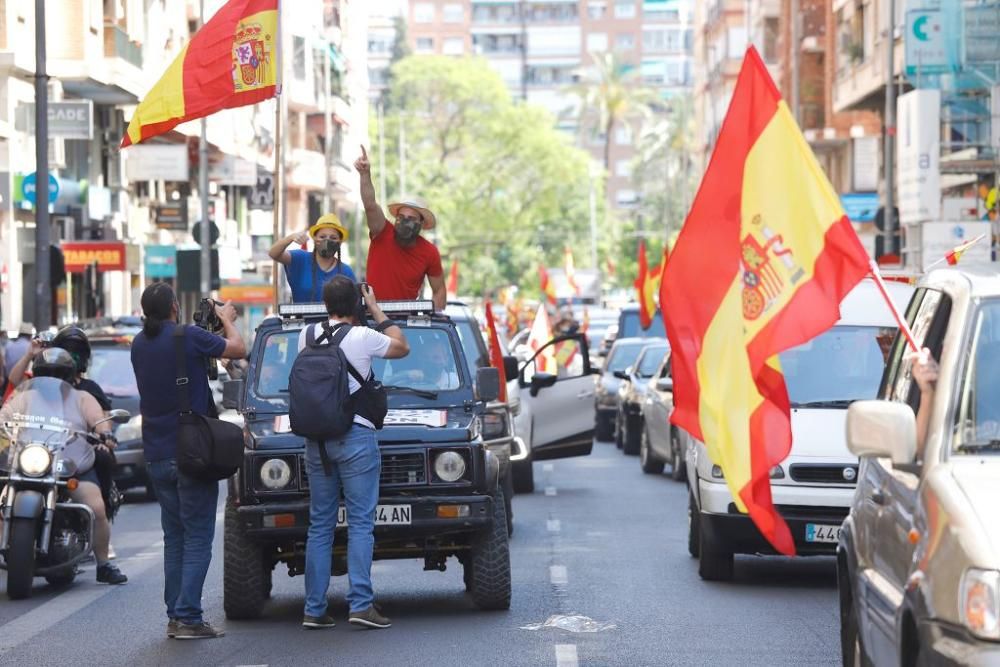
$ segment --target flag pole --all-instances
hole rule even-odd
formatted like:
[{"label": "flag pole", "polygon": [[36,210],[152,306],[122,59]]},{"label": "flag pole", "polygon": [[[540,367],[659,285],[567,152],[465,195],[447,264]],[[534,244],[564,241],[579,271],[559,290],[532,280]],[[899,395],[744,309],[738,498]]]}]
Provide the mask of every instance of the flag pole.
[{"label": "flag pole", "polygon": [[907,340],[913,352],[919,353],[920,349],[911,330],[889,295],[883,278],[880,273],[879,267],[875,261],[871,259],[870,263],[871,275],[874,279],[882,296],[892,313],[901,331]]},{"label": "flag pole", "polygon": [[[282,84],[284,80],[283,35],[283,25],[281,11],[281,4],[279,0],[277,7],[277,47],[275,60],[276,74],[275,116],[274,151],[274,176],[272,180],[273,190],[272,204],[273,208],[273,236],[272,243],[277,242],[281,236],[281,206],[284,175],[282,171]],[[272,272],[273,310],[274,314],[278,313],[279,300],[280,270],[276,261]]]},{"label": "flag pole", "polygon": [[[964,252],[979,242],[986,238],[987,234],[985,233],[968,242],[962,244],[953,250],[952,252]],[[937,266],[948,259],[947,255],[939,259],[929,265],[925,270],[925,272]]]}]

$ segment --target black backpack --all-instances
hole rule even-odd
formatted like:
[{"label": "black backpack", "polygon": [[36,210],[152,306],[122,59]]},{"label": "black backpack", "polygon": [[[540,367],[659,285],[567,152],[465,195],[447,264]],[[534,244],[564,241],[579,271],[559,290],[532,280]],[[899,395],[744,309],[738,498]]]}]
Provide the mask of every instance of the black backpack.
[{"label": "black backpack", "polygon": [[344,322],[332,328],[328,323],[323,323],[324,334],[316,339],[314,326],[308,325],[306,336],[306,346],[294,361],[289,377],[289,419],[292,432],[303,437],[323,443],[328,440],[335,440],[346,434],[352,426],[355,414],[353,401],[349,389],[348,374],[352,368],[339,345],[352,327]]}]

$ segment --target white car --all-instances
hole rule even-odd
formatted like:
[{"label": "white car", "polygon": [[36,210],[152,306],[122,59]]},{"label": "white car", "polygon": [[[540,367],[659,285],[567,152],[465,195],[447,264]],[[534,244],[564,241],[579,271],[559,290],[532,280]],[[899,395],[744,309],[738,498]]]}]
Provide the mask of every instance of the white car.
[{"label": "white car", "polygon": [[[857,480],[858,459],[848,451],[845,436],[846,410],[853,401],[876,397],[885,365],[885,357],[897,331],[895,320],[872,279],[866,279],[847,295],[841,305],[841,319],[834,327],[808,342],[779,355],[791,402],[792,444],[789,456],[771,471],[773,503],[790,528],[798,555],[834,555],[841,526],[851,505]],[[730,580],[733,575],[734,554],[775,553],[748,517],[737,509],[720,468],[709,459],[705,445],[685,434],[687,443],[686,461],[689,484],[689,552],[699,558],[699,575],[706,580]],[[911,286],[892,282],[887,286],[894,302],[902,311],[913,291]]]}]

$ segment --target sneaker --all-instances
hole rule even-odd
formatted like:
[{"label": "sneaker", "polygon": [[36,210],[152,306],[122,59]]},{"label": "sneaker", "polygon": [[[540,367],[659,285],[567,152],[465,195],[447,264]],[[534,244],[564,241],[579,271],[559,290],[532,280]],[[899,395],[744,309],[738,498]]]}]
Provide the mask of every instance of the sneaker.
[{"label": "sneaker", "polygon": [[168,638],[175,638],[177,634],[179,626],[179,621],[172,618],[168,620],[167,629],[166,633]]},{"label": "sneaker", "polygon": [[98,567],[96,573],[96,579],[98,583],[105,583],[115,585],[125,584],[128,580],[127,576],[120,571],[117,566],[109,562]]},{"label": "sneaker", "polygon": [[204,622],[190,624],[182,622],[178,622],[178,627],[175,639],[181,640],[215,638],[224,636],[225,632],[224,630],[215,629],[211,624]]},{"label": "sneaker", "polygon": [[375,629],[382,629],[391,627],[391,623],[389,619],[381,614],[374,604],[365,610],[358,612],[352,612],[349,617],[349,623]]},{"label": "sneaker", "polygon": [[315,629],[330,628],[335,626],[334,620],[329,614],[325,614],[322,616],[316,616],[304,615],[302,623],[303,627],[310,629]]}]

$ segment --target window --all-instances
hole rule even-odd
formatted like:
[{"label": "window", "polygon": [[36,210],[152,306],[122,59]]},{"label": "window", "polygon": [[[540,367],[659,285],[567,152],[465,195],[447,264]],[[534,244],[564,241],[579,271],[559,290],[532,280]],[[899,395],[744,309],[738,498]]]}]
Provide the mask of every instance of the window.
[{"label": "window", "polygon": [[[939,359],[951,309],[951,299],[938,290],[920,289],[912,297],[906,313],[906,317],[918,346],[929,348],[932,358]],[[907,402],[915,411],[920,403],[919,390],[912,378],[912,359],[909,354],[908,344],[904,336],[896,336],[887,363],[885,374],[885,384],[880,388],[879,397],[890,400]]]},{"label": "window", "polygon": [[619,190],[616,194],[615,200],[618,207],[627,208],[636,206],[639,202],[639,198],[636,192],[632,190]]},{"label": "window", "polygon": [[434,49],[434,41],[432,37],[417,37],[415,41],[415,51],[419,54],[433,53]]},{"label": "window", "polygon": [[618,160],[615,165],[615,172],[616,176],[621,177],[630,177],[632,172],[630,161],[622,159],[624,160]]},{"label": "window", "polygon": [[292,41],[293,43],[293,77],[299,80],[305,80],[306,72],[306,57],[305,38],[300,36],[293,35]]},{"label": "window", "polygon": [[587,52],[600,52],[608,50],[608,37],[606,33],[588,33],[586,40]]},{"label": "window", "polygon": [[614,138],[615,144],[620,146],[629,145],[632,143],[632,134],[630,126],[626,124],[621,124],[616,127],[614,134]]},{"label": "window", "polygon": [[604,18],[606,16],[607,10],[606,4],[603,0],[593,1],[588,2],[588,18],[592,20],[596,20]]},{"label": "window", "polygon": [[462,55],[464,52],[464,38],[460,37],[450,37],[443,40],[442,52],[446,55]]},{"label": "window", "polygon": [[615,18],[624,19],[635,18],[636,14],[636,5],[634,0],[615,0],[614,13]]},{"label": "window", "polygon": [[962,375],[962,388],[959,393],[960,399],[955,445],[982,444],[1000,440],[1000,372],[1000,300],[985,300],[977,316],[970,353],[967,358],[967,367]]},{"label": "window", "polygon": [[419,23],[432,23],[435,19],[435,6],[431,3],[419,2],[421,3],[415,3],[413,10],[414,22]]},{"label": "window", "polygon": [[779,23],[778,17],[767,17],[764,23],[764,34],[763,55],[765,62],[769,64],[776,63],[778,60]]},{"label": "window", "polygon": [[621,33],[616,36],[616,49],[629,50],[634,47],[634,35],[631,33]]},{"label": "window", "polygon": [[641,379],[652,378],[663,361],[669,350],[668,346],[652,345],[645,348],[637,363],[636,375]]},{"label": "window", "polygon": [[462,4],[447,4],[443,6],[443,19],[445,23],[461,23],[464,19],[464,12]]}]

